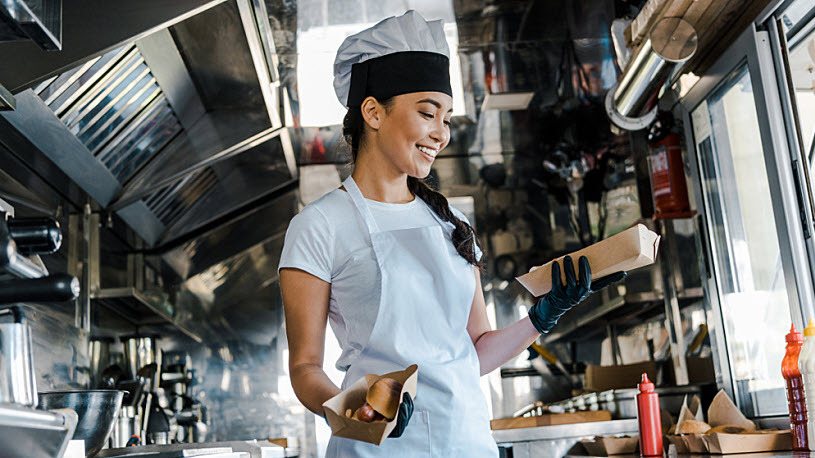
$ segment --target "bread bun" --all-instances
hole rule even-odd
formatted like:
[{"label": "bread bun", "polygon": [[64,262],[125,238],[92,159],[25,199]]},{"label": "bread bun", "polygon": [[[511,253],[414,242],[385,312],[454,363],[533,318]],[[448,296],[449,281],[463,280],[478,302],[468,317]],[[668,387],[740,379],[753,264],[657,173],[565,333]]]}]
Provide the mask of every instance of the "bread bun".
[{"label": "bread bun", "polygon": [[741,426],[735,425],[720,425],[709,430],[705,434],[721,433],[732,434],[739,434],[752,432],[747,429]]},{"label": "bread bun", "polygon": [[394,379],[385,377],[379,380],[372,385],[368,390],[366,397],[367,403],[371,405],[375,411],[380,413],[389,420],[395,419],[400,402],[400,397],[402,389],[402,385]]},{"label": "bread bun", "polygon": [[676,429],[676,435],[687,434],[692,434],[705,433],[711,429],[710,425],[706,423],[700,421],[692,420],[686,420],[678,425]]}]

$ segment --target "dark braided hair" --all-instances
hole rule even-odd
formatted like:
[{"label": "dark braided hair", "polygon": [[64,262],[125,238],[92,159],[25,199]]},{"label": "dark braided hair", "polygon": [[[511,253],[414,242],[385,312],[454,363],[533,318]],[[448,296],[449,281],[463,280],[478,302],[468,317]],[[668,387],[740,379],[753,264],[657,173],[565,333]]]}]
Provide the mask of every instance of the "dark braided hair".
[{"label": "dark braided hair", "polygon": [[[408,176],[407,183],[409,190],[430,206],[443,220],[454,224],[455,228],[452,234],[452,242],[459,254],[472,265],[477,267],[483,274],[484,270],[483,256],[481,260],[476,260],[474,246],[478,244],[474,229],[468,224],[455,216],[450,209],[448,202],[444,195],[434,190],[422,179]],[[360,144],[365,133],[364,122],[361,111],[361,107],[350,107],[344,118],[342,132],[346,141],[351,147],[353,162],[356,162]],[[393,97],[380,102],[387,112],[393,101]]]}]

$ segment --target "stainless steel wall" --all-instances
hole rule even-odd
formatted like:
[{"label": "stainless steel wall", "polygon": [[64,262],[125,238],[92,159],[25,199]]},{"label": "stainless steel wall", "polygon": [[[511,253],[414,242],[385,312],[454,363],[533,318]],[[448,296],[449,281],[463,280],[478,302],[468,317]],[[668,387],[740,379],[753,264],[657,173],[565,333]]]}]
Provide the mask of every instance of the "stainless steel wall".
[{"label": "stainless steel wall", "polygon": [[88,350],[88,335],[74,326],[73,309],[68,313],[63,307],[32,304],[24,305],[24,310],[32,331],[34,365],[36,374],[38,391],[88,388],[90,383],[90,368]]},{"label": "stainless steel wall", "polygon": [[191,396],[200,400],[207,409],[208,421],[208,440],[235,440],[292,437],[305,438],[305,410],[291,391],[288,375],[285,369],[284,351],[276,338],[267,345],[255,345],[241,340],[210,347],[201,345],[186,339],[165,339],[161,340],[160,345],[163,351],[186,351],[191,355],[192,369],[196,372]]}]

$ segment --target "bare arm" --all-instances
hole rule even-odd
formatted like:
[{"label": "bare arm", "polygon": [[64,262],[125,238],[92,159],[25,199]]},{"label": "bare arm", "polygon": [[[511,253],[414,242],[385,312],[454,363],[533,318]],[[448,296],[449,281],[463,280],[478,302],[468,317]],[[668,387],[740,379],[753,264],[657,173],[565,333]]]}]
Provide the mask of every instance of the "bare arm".
[{"label": "bare arm", "polygon": [[283,300],[289,349],[289,366],[292,386],[296,395],[306,408],[318,415],[324,416],[323,403],[341,391],[327,376],[322,368],[324,356],[324,345],[330,294],[330,284],[302,270],[289,268],[285,268],[280,270],[280,283]]},{"label": "bare arm", "polygon": [[477,352],[480,364],[480,374],[484,375],[494,370],[519,354],[531,345],[540,334],[534,327],[528,316],[507,327],[499,330],[492,330],[487,316],[485,301],[478,269],[474,267],[474,273],[476,281],[476,287],[467,327],[469,333]]}]

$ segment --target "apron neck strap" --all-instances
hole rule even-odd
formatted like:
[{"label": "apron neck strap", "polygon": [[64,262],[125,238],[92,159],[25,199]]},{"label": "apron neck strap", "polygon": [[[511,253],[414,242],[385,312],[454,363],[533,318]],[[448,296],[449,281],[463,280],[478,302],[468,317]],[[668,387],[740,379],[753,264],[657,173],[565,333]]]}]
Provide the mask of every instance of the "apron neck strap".
[{"label": "apron neck strap", "polygon": [[379,232],[378,226],[362,194],[357,185],[351,176],[347,176],[349,177],[343,182],[343,186],[349,194],[360,215],[366,224],[366,225],[370,234]]},{"label": "apron neck strap", "polygon": [[[379,232],[378,226],[361,192],[352,177],[348,176],[343,185],[350,196],[359,213],[365,222],[370,234]],[[451,231],[456,228],[452,223],[445,221],[432,209],[428,208],[433,217],[442,227]],[[417,195],[415,199],[420,199]]]}]

